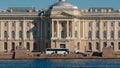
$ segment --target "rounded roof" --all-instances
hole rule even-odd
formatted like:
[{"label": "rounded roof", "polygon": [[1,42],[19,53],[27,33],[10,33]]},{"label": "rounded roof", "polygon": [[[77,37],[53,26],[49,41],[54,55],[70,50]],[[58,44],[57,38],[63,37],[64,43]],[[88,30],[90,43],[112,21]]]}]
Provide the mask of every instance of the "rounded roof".
[{"label": "rounded roof", "polygon": [[78,9],[78,7],[71,4],[67,2],[65,1],[67,0],[59,0],[59,2],[57,2],[50,6],[49,9]]}]

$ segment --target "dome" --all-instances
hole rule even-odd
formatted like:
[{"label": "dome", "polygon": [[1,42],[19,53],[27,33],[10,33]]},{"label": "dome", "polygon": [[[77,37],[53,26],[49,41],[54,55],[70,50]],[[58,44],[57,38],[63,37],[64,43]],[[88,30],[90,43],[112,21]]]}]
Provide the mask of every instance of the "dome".
[{"label": "dome", "polygon": [[55,3],[48,8],[51,9],[78,9],[78,7],[71,4],[67,2],[65,1],[67,0],[59,0],[59,2]]}]

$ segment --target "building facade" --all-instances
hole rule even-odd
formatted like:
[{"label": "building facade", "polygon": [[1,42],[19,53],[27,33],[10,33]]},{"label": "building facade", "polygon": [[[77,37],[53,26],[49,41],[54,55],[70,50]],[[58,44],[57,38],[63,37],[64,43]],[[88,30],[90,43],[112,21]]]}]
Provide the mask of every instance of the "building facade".
[{"label": "building facade", "polygon": [[40,52],[44,52],[46,48],[64,48],[69,49],[70,52],[80,51],[81,52],[102,52],[102,48],[110,46],[113,47],[114,51],[120,51],[120,10],[115,10],[112,8],[98,8],[82,9],[78,9],[78,7],[73,5],[69,3],[65,0],[59,0],[59,1],[49,7],[48,9],[39,11],[34,8],[10,8],[7,10],[2,10],[0,13],[0,51],[3,52],[8,52],[12,50],[15,50],[17,46],[23,46],[25,47],[27,51],[33,52],[36,51]]}]

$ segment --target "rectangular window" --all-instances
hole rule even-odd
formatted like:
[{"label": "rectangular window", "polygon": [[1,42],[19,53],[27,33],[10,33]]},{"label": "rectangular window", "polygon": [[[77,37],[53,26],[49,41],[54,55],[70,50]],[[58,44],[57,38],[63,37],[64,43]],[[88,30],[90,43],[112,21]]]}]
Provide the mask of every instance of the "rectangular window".
[{"label": "rectangular window", "polygon": [[114,25],[114,22],[111,22],[111,27],[115,26]]},{"label": "rectangular window", "polygon": [[90,30],[88,33],[88,39],[92,38],[92,32]]},{"label": "rectangular window", "polygon": [[75,36],[77,39],[77,31],[75,31]]},{"label": "rectangular window", "polygon": [[111,38],[114,38],[114,31],[111,31]]},{"label": "rectangular window", "polygon": [[27,38],[30,38],[30,32],[28,30],[27,32],[26,35],[27,33]]},{"label": "rectangular window", "polygon": [[118,38],[120,38],[120,29],[118,32]]},{"label": "rectangular window", "polygon": [[107,37],[107,32],[105,30],[103,33],[103,38],[106,39]]},{"label": "rectangular window", "polygon": [[8,47],[7,46],[7,42],[5,42],[4,45],[4,50],[7,51]]},{"label": "rectangular window", "polygon": [[118,44],[118,48],[120,51],[120,41]]},{"label": "rectangular window", "polygon": [[5,21],[4,26],[7,27],[8,25],[8,21]]},{"label": "rectangular window", "polygon": [[96,34],[96,38],[99,38],[99,31],[97,29]]},{"label": "rectangular window", "polygon": [[107,22],[104,22],[103,26],[104,24],[104,27],[108,26],[107,25],[106,26]]},{"label": "rectangular window", "polygon": [[96,22],[96,27],[99,27],[99,22]]},{"label": "rectangular window", "polygon": [[23,21],[20,21],[20,27],[24,26],[23,25]]},{"label": "rectangular window", "polygon": [[12,24],[13,28],[15,25],[15,21],[13,21]]}]

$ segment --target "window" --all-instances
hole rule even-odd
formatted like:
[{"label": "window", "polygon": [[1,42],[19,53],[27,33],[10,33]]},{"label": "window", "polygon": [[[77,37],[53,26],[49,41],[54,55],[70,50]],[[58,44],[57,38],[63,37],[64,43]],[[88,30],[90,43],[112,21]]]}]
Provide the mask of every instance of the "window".
[{"label": "window", "polygon": [[89,40],[92,36],[92,32],[90,30],[88,33],[88,38]]},{"label": "window", "polygon": [[15,44],[16,43],[12,42],[12,50],[15,50]]},{"label": "window", "polygon": [[31,43],[27,42],[26,49],[29,50],[30,50],[30,44]]},{"label": "window", "polygon": [[103,38],[106,39],[107,37],[107,32],[105,31],[103,31]]},{"label": "window", "polygon": [[15,33],[16,32],[12,31],[12,38],[15,38]]},{"label": "window", "polygon": [[22,38],[22,31],[19,31],[19,38],[23,39]]},{"label": "window", "polygon": [[63,34],[61,34],[61,38],[65,38],[65,37],[63,29],[61,33]]},{"label": "window", "polygon": [[93,26],[91,25],[92,23],[93,22],[89,22],[89,27]]},{"label": "window", "polygon": [[80,42],[78,42],[77,45],[77,50],[81,49],[80,48]]},{"label": "window", "polygon": [[7,51],[8,50],[7,43],[8,42],[4,42],[4,50]]},{"label": "window", "polygon": [[7,38],[8,36],[7,31],[4,31],[4,38]]},{"label": "window", "polygon": [[46,48],[49,48],[49,46],[47,42],[46,44]]},{"label": "window", "polygon": [[99,22],[96,22],[96,27],[99,27]]},{"label": "window", "polygon": [[66,48],[66,45],[64,44],[60,44],[60,48]]},{"label": "window", "polygon": [[99,31],[97,29],[96,33],[96,37],[98,40],[99,36]]},{"label": "window", "polygon": [[27,33],[27,38],[30,38],[30,34],[28,30],[27,32],[26,35]]},{"label": "window", "polygon": [[118,32],[118,38],[120,38],[120,29]]},{"label": "window", "polygon": [[29,27],[30,26],[30,22],[27,22],[27,26]]},{"label": "window", "polygon": [[111,27],[115,26],[114,25],[114,22],[111,22]]},{"label": "window", "polygon": [[107,47],[107,43],[105,41],[103,44],[103,47]]},{"label": "window", "polygon": [[4,24],[5,27],[8,26],[8,22],[7,20]]},{"label": "window", "polygon": [[120,51],[120,41],[118,44],[118,48]]},{"label": "window", "polygon": [[114,31],[111,31],[111,38],[114,38]]},{"label": "window", "polygon": [[22,42],[19,42],[19,46],[22,46]]},{"label": "window", "polygon": [[103,26],[104,25],[105,28],[107,23],[108,22],[104,22]]},{"label": "window", "polygon": [[12,24],[13,28],[15,25],[15,21],[13,21]]},{"label": "window", "polygon": [[88,46],[88,50],[90,50],[91,52],[92,48],[92,45],[89,41]]},{"label": "window", "polygon": [[33,50],[37,50],[37,44],[35,42],[33,45]]},{"label": "window", "polygon": [[24,26],[23,25],[23,21],[20,21],[20,27]]},{"label": "window", "polygon": [[114,50],[114,44],[115,43],[111,42],[111,45]]},{"label": "window", "polygon": [[99,44],[100,43],[96,42],[96,50],[99,50]]},{"label": "window", "polygon": [[75,31],[75,36],[77,39],[77,31]]},{"label": "window", "polygon": [[120,21],[118,24],[120,28]]}]

